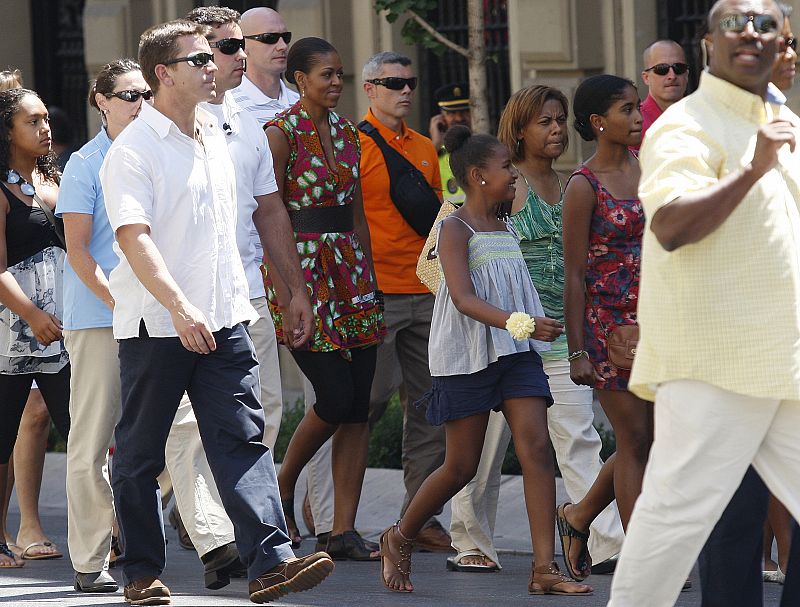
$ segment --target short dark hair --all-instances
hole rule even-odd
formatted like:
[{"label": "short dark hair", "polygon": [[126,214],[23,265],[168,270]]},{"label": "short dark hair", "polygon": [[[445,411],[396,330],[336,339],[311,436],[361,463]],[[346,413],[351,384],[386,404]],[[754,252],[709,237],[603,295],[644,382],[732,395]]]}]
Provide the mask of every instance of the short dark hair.
[{"label": "short dark hair", "polygon": [[458,185],[464,189],[467,185],[467,173],[470,167],[476,166],[482,168],[486,167],[489,160],[499,148],[504,148],[503,144],[493,136],[486,134],[475,134],[467,127],[463,125],[454,125],[448,129],[444,136],[444,144],[446,151],[450,154],[449,161],[451,169]]},{"label": "short dark hair", "polygon": [[307,37],[299,40],[290,46],[287,56],[287,68],[285,74],[287,81],[296,85],[294,73],[298,71],[308,74],[313,66],[318,62],[317,57],[334,53],[339,53],[334,46],[329,42],[323,39],[315,37]]},{"label": "short dark hair", "polygon": [[194,35],[204,38],[209,34],[210,30],[208,26],[185,20],[176,20],[156,25],[144,32],[140,37],[138,57],[144,79],[155,94],[159,87],[159,81],[155,73],[156,66],[176,58],[178,47],[178,41],[181,37]]},{"label": "short dark hair", "polygon": [[594,141],[596,137],[590,119],[592,115],[605,115],[612,104],[623,96],[624,92],[627,88],[636,88],[632,81],[618,76],[607,74],[603,74],[590,77],[582,81],[576,90],[573,98],[574,128],[584,141]]},{"label": "short dark hair", "polygon": [[195,8],[186,15],[185,20],[213,27],[224,25],[230,23],[238,24],[240,20],[241,16],[239,12],[233,9],[227,7],[213,6],[207,6],[205,7],[199,7]]},{"label": "short dark hair", "polygon": [[[10,151],[10,138],[14,115],[18,112],[22,100],[29,95],[41,99],[35,91],[23,88],[14,88],[0,91],[0,175],[5,176],[9,169]],[[61,173],[54,153],[52,150],[47,154],[37,157],[36,162],[36,169],[48,182],[59,183]]]},{"label": "short dark hair", "polygon": [[125,58],[115,60],[103,66],[96,76],[90,84],[88,95],[88,101],[90,106],[100,111],[95,98],[96,94],[109,94],[113,92],[119,77],[128,73],[141,70],[139,64],[132,59]]}]

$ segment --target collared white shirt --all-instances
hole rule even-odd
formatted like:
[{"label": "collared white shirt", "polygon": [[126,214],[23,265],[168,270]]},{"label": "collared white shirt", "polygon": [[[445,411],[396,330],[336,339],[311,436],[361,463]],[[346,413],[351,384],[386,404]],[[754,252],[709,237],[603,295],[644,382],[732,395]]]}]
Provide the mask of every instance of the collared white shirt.
[{"label": "collared white shirt", "polygon": [[247,110],[256,120],[260,127],[273,118],[282,111],[290,107],[299,100],[299,94],[288,88],[281,78],[280,83],[280,91],[278,99],[273,99],[261,91],[245,74],[239,87],[233,89],[233,97],[242,109]]},{"label": "collared white shirt", "polygon": [[[172,121],[148,104],[143,104],[140,115],[114,141],[100,170],[100,176],[111,226],[115,233],[123,225],[146,224],[150,229],[150,235],[169,272],[189,301],[203,313],[212,332],[247,321],[254,321],[259,317],[249,301],[249,289],[236,243],[236,193],[233,167],[221,129],[212,115],[198,107],[197,115],[202,143],[183,134]],[[178,336],[169,313],[141,283],[115,241],[114,248],[121,262],[110,274],[109,285],[115,304],[113,319],[114,336],[118,339],[137,337],[142,318],[150,337],[173,337]]]},{"label": "collared white shirt", "polygon": [[262,261],[263,255],[260,239],[253,220],[253,214],[258,207],[254,197],[276,192],[278,188],[275,179],[272,156],[265,133],[259,126],[253,116],[244,111],[236,102],[231,91],[226,91],[222,104],[201,103],[201,107],[212,113],[223,127],[226,142],[235,170],[238,214],[236,232],[236,239],[248,282],[250,299],[266,296],[263,279],[259,267]]}]

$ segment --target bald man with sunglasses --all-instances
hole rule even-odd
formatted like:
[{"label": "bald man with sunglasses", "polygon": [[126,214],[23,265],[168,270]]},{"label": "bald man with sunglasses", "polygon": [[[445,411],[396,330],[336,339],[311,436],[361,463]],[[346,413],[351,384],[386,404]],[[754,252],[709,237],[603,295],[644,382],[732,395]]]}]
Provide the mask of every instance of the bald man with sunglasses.
[{"label": "bald man with sunglasses", "polygon": [[[651,43],[643,52],[643,62],[644,68],[641,74],[643,82],[648,86],[648,95],[642,103],[640,108],[643,120],[642,125],[642,138],[655,120],[670,106],[684,97],[688,83],[688,66],[683,48],[675,41],[664,39]],[[631,149],[639,149],[638,145]]]}]

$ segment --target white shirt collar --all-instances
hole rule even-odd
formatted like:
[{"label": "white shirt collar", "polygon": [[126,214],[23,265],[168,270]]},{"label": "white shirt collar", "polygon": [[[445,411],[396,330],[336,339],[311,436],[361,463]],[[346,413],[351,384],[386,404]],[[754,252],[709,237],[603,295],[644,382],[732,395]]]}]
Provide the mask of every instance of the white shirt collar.
[{"label": "white shirt collar", "polygon": [[[176,131],[181,132],[172,120],[148,103],[143,103],[138,118],[142,120],[156,132],[161,139],[166,138],[169,133],[171,127],[175,127]],[[198,105],[196,112],[196,119],[204,130],[211,128],[218,123],[215,116]]]},{"label": "white shirt collar", "polygon": [[[286,86],[282,78],[279,80],[280,90],[279,95],[277,99],[271,97],[265,93],[247,77],[245,73],[240,86],[240,90],[254,101],[257,101],[261,103],[270,102],[277,102],[282,99],[287,100],[289,90]],[[289,103],[285,104],[288,108]]]}]

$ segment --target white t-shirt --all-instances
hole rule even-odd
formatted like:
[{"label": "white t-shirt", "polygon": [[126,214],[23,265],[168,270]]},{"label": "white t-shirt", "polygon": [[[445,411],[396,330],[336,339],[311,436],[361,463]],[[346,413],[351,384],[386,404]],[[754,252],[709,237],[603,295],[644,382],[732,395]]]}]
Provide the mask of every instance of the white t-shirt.
[{"label": "white t-shirt", "polygon": [[[250,302],[248,285],[236,242],[236,221],[237,211],[234,172],[223,132],[212,115],[198,107],[197,113],[202,143],[183,134],[172,121],[148,104],[143,104],[140,115],[116,138],[108,152],[99,173],[111,226],[115,233],[123,225],[146,224],[170,274],[190,302],[204,313],[211,332],[259,318]],[[177,337],[169,313],[141,283],[116,242],[113,247],[121,261],[110,273],[109,286],[116,303],[113,318],[114,337],[118,339],[137,337],[142,318],[150,337]]]},{"label": "white t-shirt", "polygon": [[212,113],[223,127],[226,142],[235,170],[238,214],[236,232],[237,245],[241,256],[248,282],[250,299],[264,297],[266,293],[260,269],[263,255],[260,240],[253,221],[253,214],[258,207],[254,197],[277,192],[272,156],[266,136],[253,117],[244,111],[235,101],[231,91],[227,91],[221,104],[202,103],[201,107]]}]

